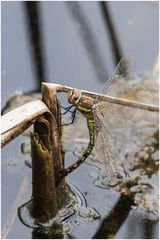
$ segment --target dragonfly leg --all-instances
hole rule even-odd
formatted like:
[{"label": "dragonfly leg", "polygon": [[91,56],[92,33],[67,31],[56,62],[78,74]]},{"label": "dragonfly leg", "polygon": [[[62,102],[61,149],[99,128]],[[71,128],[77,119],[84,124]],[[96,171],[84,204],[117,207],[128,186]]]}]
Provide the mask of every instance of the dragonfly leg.
[{"label": "dragonfly leg", "polygon": [[67,112],[71,112],[71,113],[73,112],[69,110],[73,107],[74,107],[73,103],[72,105],[66,108],[61,106],[60,107],[65,110],[67,110],[63,113],[61,113],[61,115],[65,115]]},{"label": "dragonfly leg", "polygon": [[72,119],[70,123],[63,124],[62,126],[65,126],[73,124],[75,119],[76,111],[76,107],[73,111],[69,111],[72,113]]}]

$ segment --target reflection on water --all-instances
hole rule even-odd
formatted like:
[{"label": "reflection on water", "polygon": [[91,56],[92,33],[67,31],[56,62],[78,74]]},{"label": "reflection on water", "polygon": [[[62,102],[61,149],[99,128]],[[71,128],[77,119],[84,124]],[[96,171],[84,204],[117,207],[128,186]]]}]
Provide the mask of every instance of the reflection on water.
[{"label": "reflection on water", "polygon": [[114,207],[111,211],[103,221],[99,229],[96,233],[93,238],[96,239],[112,239],[118,231],[121,226],[128,216],[128,215],[130,211],[131,207],[134,203],[133,199],[128,197],[122,196],[121,197]]},{"label": "reflection on water", "polygon": [[79,31],[87,51],[90,57],[90,59],[93,65],[93,67],[97,76],[97,78],[99,81],[106,82],[106,79],[108,79],[107,70],[106,72],[106,67],[99,51],[95,37],[89,24],[82,9],[80,4],[77,2],[66,2],[66,4],[70,12],[73,17],[74,23],[78,25],[76,25],[75,26]]},{"label": "reflection on water", "polygon": [[52,219],[51,219],[46,223],[42,223],[38,222],[31,216],[30,211],[32,204],[32,199],[18,207],[18,215],[20,220],[25,226],[33,229],[32,233],[33,237],[37,236],[37,238],[50,238],[59,238],[59,236],[63,236],[64,234],[68,235],[72,234],[72,233],[77,226],[81,227],[80,226],[88,222],[92,222],[96,220],[101,218],[100,214],[97,212],[95,208],[88,206],[87,200],[86,199],[84,195],[77,187],[70,183],[69,183],[68,187],[70,199],[70,202],[64,208],[60,209],[56,216]]},{"label": "reflection on water", "polygon": [[34,1],[36,2],[23,2],[23,7],[25,11],[26,19],[26,26],[28,31],[27,32],[30,39],[29,39],[31,44],[30,45],[32,52],[32,66],[34,70],[36,76],[37,84],[38,82],[36,91],[40,91],[41,82],[43,82],[47,81],[47,74],[45,60],[44,51],[43,30],[43,26],[41,16],[41,9],[39,3],[39,2]]},{"label": "reflection on water", "polygon": [[111,15],[109,5],[108,3],[104,1],[100,1],[99,4],[102,12],[102,16],[103,16],[106,27],[108,31],[107,31],[109,35],[110,39],[110,43],[112,48],[114,60],[115,66],[116,66],[122,57],[123,56],[122,51],[120,47],[120,45],[118,41],[118,37],[117,37],[115,29],[113,24]]},{"label": "reflection on water", "polygon": [[[88,27],[85,31],[85,25],[83,28],[76,24],[78,20],[72,19],[69,9],[70,3],[60,2],[47,2],[27,3],[34,6],[34,18],[29,20],[24,13],[30,12],[30,16],[33,11],[29,10],[24,12],[25,3],[17,2],[6,2],[2,4],[2,95],[2,105],[4,105],[6,100],[17,90],[27,91],[35,89],[35,75],[42,81],[58,82],[67,85],[76,86],[82,89],[86,88],[88,90],[95,91],[102,88],[95,73],[96,66],[91,61],[98,61],[100,55],[101,60],[97,70],[105,77],[107,72],[108,77],[113,70],[112,59],[112,52],[110,48],[109,34],[106,30],[102,15],[99,6],[97,2],[78,2],[79,8],[83,15]],[[147,70],[151,70],[158,52],[158,6],[156,2],[151,4],[139,2],[109,2],[108,5],[120,47],[123,51],[124,55],[133,55],[135,60],[134,72],[143,72]],[[83,42],[82,40],[79,29],[83,32],[85,36],[91,35],[88,41],[89,52],[95,56],[89,58],[85,46],[85,38]],[[34,63],[30,61],[30,47],[33,51],[32,52]],[[37,68],[38,60],[40,63],[41,69]],[[95,45],[98,53],[93,50]],[[92,47],[92,38],[95,44]],[[28,27],[31,31],[26,31]],[[28,41],[28,36],[31,41]],[[148,15],[150,19],[148,22]],[[37,72],[37,76],[34,70]]]}]

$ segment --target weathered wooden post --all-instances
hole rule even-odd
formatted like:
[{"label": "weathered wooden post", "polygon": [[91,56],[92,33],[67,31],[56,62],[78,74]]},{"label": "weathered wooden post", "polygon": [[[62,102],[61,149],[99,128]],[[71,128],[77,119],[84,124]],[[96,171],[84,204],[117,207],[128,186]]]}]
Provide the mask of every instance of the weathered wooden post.
[{"label": "weathered wooden post", "polygon": [[[61,140],[62,135],[61,130],[61,119],[60,108],[58,100],[56,95],[57,93],[57,88],[51,88],[49,84],[42,83],[42,98],[43,102],[47,105],[51,113],[51,114],[46,113],[46,118],[48,121],[50,125],[50,129],[51,143],[53,151],[53,162],[55,178],[55,185],[56,183],[56,179],[58,179],[58,176],[60,169],[64,168],[64,153]],[[67,191],[65,179],[63,179],[58,186],[56,186],[57,197],[58,209],[59,209],[67,204],[65,203],[68,202]]]},{"label": "weathered wooden post", "polygon": [[39,119],[35,121],[34,126],[34,130],[31,134],[31,146],[32,168],[32,196],[31,200],[26,206],[28,209],[29,213],[32,218],[35,225],[39,224],[43,227],[43,224],[52,223],[51,219],[52,220],[56,215],[59,209],[60,209],[66,205],[68,201],[68,197],[66,183],[64,178],[57,186],[57,181],[59,172],[64,166],[64,155],[63,148],[61,142],[61,117],[59,104],[56,95],[56,88],[51,88],[46,84],[42,84],[42,100],[47,106],[50,111],[43,114]]},{"label": "weathered wooden post", "polygon": [[57,197],[55,185],[55,181],[53,161],[53,153],[51,144],[50,139],[50,126],[48,121],[43,117],[42,117],[34,123],[34,133],[31,133],[31,142],[32,164],[32,205],[30,214],[31,214],[33,218],[37,219],[38,222],[44,223],[48,221],[55,216],[58,210]]}]

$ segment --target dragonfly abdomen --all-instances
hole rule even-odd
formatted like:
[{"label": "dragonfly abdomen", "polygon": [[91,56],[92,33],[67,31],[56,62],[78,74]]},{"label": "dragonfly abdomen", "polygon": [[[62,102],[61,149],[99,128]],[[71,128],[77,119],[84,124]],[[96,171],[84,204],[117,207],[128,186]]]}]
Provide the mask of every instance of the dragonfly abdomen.
[{"label": "dragonfly abdomen", "polygon": [[87,119],[87,122],[89,131],[90,139],[89,143],[82,156],[78,158],[78,160],[70,166],[68,168],[64,169],[62,169],[59,175],[59,181],[61,181],[61,179],[69,174],[74,170],[81,165],[90,154],[93,149],[95,142],[95,130],[94,132],[95,127],[94,123],[94,119]]}]

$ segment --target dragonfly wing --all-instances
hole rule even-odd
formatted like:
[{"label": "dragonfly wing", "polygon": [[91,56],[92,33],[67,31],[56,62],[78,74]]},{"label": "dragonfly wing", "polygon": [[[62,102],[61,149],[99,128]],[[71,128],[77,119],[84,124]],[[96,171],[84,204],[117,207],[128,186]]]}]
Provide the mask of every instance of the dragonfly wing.
[{"label": "dragonfly wing", "polygon": [[98,156],[104,164],[106,172],[106,175],[105,184],[109,186],[114,186],[118,184],[121,180],[124,175],[124,170],[121,165],[120,157],[119,157],[116,145],[116,132],[111,129],[110,128],[112,125],[111,120],[110,120],[106,122],[103,115],[99,110],[101,110],[99,108],[95,108],[94,110],[94,114],[96,131],[96,139],[95,150],[97,154],[98,152]]},{"label": "dragonfly wing", "polygon": [[[122,86],[126,85],[126,79],[127,81],[129,76],[131,63],[132,62],[131,57],[125,57],[121,59],[114,72],[112,76],[112,77],[109,78],[104,88],[101,93],[104,95],[112,95],[112,96],[116,95],[116,90],[120,88]],[[94,101],[94,103],[96,103],[103,99],[101,98],[103,97],[98,96],[97,97]]]},{"label": "dragonfly wing", "polygon": [[118,127],[118,128],[125,125],[130,116],[127,112],[131,110],[128,107],[112,103],[106,102],[100,102],[100,103],[96,105],[94,109],[95,117],[95,122],[100,124],[100,122],[107,128],[105,129],[109,129],[110,132],[115,132],[116,128]]},{"label": "dragonfly wing", "polygon": [[[100,102],[95,103],[94,108],[95,108],[97,112],[94,114],[98,114],[99,116],[99,120],[100,120],[107,124],[107,128],[109,124],[109,129],[113,129],[114,130],[116,126],[125,125],[128,120],[130,119],[132,110],[133,111],[135,111],[135,109],[125,106],[112,102],[112,103],[105,101],[102,98]],[[117,97],[132,101],[135,101],[133,100],[138,99],[138,96],[139,92],[143,91],[143,87],[141,87],[132,80],[129,81],[125,83],[127,84],[118,85],[118,83],[113,89],[115,92],[111,95],[115,95]]]}]

